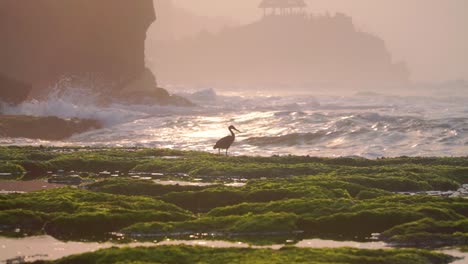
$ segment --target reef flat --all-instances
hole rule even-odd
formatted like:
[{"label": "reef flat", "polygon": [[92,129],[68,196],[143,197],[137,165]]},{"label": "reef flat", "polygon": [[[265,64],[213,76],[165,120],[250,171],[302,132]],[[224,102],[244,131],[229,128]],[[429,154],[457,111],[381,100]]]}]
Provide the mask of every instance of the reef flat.
[{"label": "reef flat", "polygon": [[[303,156],[252,157],[248,156],[227,157],[201,152],[139,148],[76,148],[0,147],[0,177],[22,181],[31,180],[58,181],[70,187],[43,190],[26,193],[12,193],[0,195],[0,235],[19,237],[47,234],[59,239],[79,241],[105,241],[118,238],[121,242],[172,239],[208,239],[239,241],[264,245],[313,238],[362,241],[383,241],[394,247],[435,248],[466,245],[468,241],[468,202],[466,198],[468,179],[468,157],[400,157],[369,160],[362,158],[322,158]],[[187,251],[188,259],[199,256],[195,261],[206,261],[203,257],[210,249],[183,247],[166,247],[159,249],[110,249],[67,260],[121,256],[123,261],[133,261],[132,254],[160,254],[164,251]],[[335,256],[345,256],[364,257],[372,263],[381,263],[372,257],[395,257],[395,263],[408,263],[397,259],[400,255],[427,258],[431,252],[403,249],[366,252],[358,250],[338,249]],[[294,248],[271,252],[279,260],[293,252],[299,257],[319,252]],[[271,254],[264,250],[247,250],[248,254],[235,249],[228,249],[220,255],[251,255],[252,259]],[[357,260],[336,258],[316,260],[324,262],[366,263]],[[447,263],[447,258],[430,256],[434,261],[419,260],[423,263]],[[303,261],[292,258],[292,262]]]}]

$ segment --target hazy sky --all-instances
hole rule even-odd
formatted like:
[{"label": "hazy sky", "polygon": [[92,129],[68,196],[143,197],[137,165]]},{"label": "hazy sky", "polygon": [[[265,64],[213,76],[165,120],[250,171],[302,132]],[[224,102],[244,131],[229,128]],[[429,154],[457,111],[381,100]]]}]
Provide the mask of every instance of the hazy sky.
[{"label": "hazy sky", "polygon": [[[385,40],[389,49],[392,53],[395,61],[405,60],[411,70],[413,80],[434,81],[446,80],[463,78],[468,80],[468,0],[306,0],[311,12],[323,14],[327,12],[331,13],[340,12],[346,13],[352,16],[358,29],[379,35]],[[243,23],[247,23],[258,18],[262,13],[256,8],[262,0],[173,0],[177,5],[186,8],[199,15],[216,16],[224,16]]]}]

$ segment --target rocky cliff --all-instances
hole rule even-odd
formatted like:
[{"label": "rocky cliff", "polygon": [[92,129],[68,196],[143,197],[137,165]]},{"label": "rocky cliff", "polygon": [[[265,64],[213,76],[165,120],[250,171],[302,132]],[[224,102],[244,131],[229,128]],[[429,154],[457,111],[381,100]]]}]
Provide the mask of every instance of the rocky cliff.
[{"label": "rocky cliff", "polygon": [[[87,80],[90,86],[96,86],[100,91],[119,96],[119,92],[128,84],[140,79],[146,74],[144,49],[147,29],[155,20],[155,12],[152,0],[140,0],[136,1],[122,0],[1,0],[0,5],[0,72],[15,79],[32,84],[33,89],[32,93],[35,97],[48,90],[63,78],[71,78],[79,80]],[[140,89],[147,90],[156,89],[157,85],[153,82],[144,84]]]},{"label": "rocky cliff", "polygon": [[[14,104],[12,105],[18,104],[26,99],[32,87],[28,84],[15,80],[3,75],[0,72],[0,102],[10,104]],[[0,112],[1,114],[1,107]]]}]

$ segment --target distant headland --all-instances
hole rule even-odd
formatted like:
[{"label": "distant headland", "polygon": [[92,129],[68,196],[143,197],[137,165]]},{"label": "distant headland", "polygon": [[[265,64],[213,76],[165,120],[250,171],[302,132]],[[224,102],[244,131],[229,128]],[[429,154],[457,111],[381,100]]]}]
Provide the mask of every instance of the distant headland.
[{"label": "distant headland", "polygon": [[150,43],[149,57],[156,62],[152,66],[158,73],[159,80],[163,83],[195,85],[212,85],[223,86],[230,85],[285,86],[308,87],[368,87],[378,85],[399,85],[408,83],[410,74],[404,62],[394,62],[390,53],[382,39],[369,33],[359,31],[354,25],[351,17],[341,13],[333,15],[322,15],[308,14],[305,10],[306,5],[304,1],[275,1],[260,1],[262,16],[259,20],[247,25],[227,27],[217,33],[203,31],[196,35],[184,38]]}]

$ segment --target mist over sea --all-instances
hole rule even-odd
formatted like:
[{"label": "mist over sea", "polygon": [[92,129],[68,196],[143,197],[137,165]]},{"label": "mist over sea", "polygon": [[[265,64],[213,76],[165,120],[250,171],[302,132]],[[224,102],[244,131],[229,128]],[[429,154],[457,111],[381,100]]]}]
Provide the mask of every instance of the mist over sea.
[{"label": "mist over sea", "polygon": [[65,118],[90,118],[99,120],[105,125],[103,129],[92,131],[74,136],[66,141],[55,142],[17,138],[0,138],[0,145],[104,146],[109,147],[152,147],[215,152],[212,147],[219,138],[228,135],[227,127],[233,123],[240,131],[230,152],[234,155],[258,155],[269,156],[274,155],[349,156],[361,156],[369,158],[403,156],[468,156],[468,110],[467,97],[392,96],[372,93],[358,93],[346,96],[328,95],[292,95],[288,96],[246,95],[239,93],[220,93],[211,89],[183,94],[199,106],[191,108],[168,107],[144,105],[131,105],[115,102],[98,102],[92,94],[79,89],[73,89],[66,92],[52,93],[45,101],[29,101],[15,107],[5,107],[4,112],[11,114],[23,114],[44,116],[53,115]]}]

